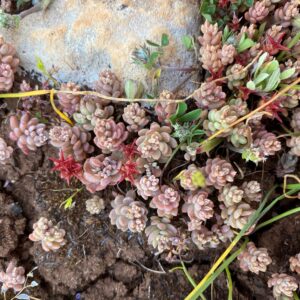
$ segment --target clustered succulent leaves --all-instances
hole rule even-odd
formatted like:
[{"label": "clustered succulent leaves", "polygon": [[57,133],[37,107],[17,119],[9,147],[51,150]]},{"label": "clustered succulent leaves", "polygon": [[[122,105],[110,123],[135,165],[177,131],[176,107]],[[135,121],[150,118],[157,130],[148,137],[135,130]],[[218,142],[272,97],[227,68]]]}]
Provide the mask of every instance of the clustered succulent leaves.
[{"label": "clustered succulent leaves", "polygon": [[[86,202],[86,209],[91,214],[98,215],[104,208],[104,200],[94,193],[102,191],[109,191],[124,181],[125,192],[111,193],[111,209],[109,215],[112,224],[122,232],[144,233],[157,255],[164,255],[169,260],[180,256],[191,248],[192,243],[199,249],[215,248],[233,238],[235,232],[241,230],[254,214],[263,196],[263,187],[259,181],[244,179],[239,163],[252,167],[265,162],[271,157],[282,155],[276,172],[279,178],[295,170],[300,151],[300,130],[299,85],[294,86],[275,101],[270,101],[280,89],[286,87],[300,75],[300,37],[298,33],[299,3],[295,0],[282,1],[255,0],[204,0],[199,11],[206,20],[201,26],[199,60],[205,73],[203,80],[188,99],[176,101],[176,94],[166,90],[161,91],[153,106],[135,100],[149,93],[139,82],[129,80],[124,84],[112,70],[102,70],[94,87],[98,95],[85,95],[78,93],[82,88],[74,82],[61,83],[55,100],[59,108],[74,124],[49,120],[48,124],[32,114],[30,108],[10,116],[10,139],[26,155],[47,144],[53,145],[60,157],[52,159],[54,168],[67,183],[77,180],[93,195]],[[33,226],[33,232],[29,237],[32,241],[40,243],[45,251],[56,251],[66,244],[65,231],[43,216]],[[169,46],[169,37],[163,33],[160,44],[150,41],[134,50],[132,57],[133,62],[150,71],[160,69],[160,61],[164,48]],[[7,93],[13,86],[15,73],[19,63],[14,47],[0,38],[0,90]],[[266,248],[258,248],[251,241],[238,258],[242,271],[264,272],[272,261]],[[273,288],[274,297],[290,297],[298,285],[293,277],[283,273],[272,275],[267,285]],[[0,164],[8,164],[14,149],[5,137],[0,137]],[[279,136],[269,120],[289,126],[286,143]],[[300,259],[298,254],[290,259],[291,272],[300,273]],[[186,35],[182,40],[188,51],[195,48],[194,41]],[[126,104],[111,102],[124,96],[128,99]],[[248,117],[248,113],[261,106],[265,108]],[[21,89],[30,91],[30,87],[23,84]]]}]

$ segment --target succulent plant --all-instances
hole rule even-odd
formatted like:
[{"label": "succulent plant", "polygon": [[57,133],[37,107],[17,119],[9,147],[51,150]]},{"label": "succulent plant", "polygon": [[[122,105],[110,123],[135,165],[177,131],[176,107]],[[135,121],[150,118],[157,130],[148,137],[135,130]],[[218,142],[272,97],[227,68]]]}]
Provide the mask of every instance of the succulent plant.
[{"label": "succulent plant", "polygon": [[114,107],[110,105],[108,106],[103,106],[99,101],[97,97],[88,95],[88,96],[83,97],[80,101],[79,110],[80,111],[73,114],[73,117],[77,124],[83,128],[84,129],[89,131],[93,130],[98,120],[102,119],[106,119],[113,115],[114,109]]},{"label": "succulent plant", "polygon": [[93,215],[94,214],[99,214],[103,209],[104,211],[105,206],[104,201],[103,199],[96,195],[93,196],[93,197],[87,200],[86,201],[86,209],[89,213]]},{"label": "succulent plant", "polygon": [[111,118],[107,119],[99,120],[96,125],[94,129],[94,132],[96,136],[94,140],[95,144],[101,149],[103,153],[110,153],[119,149],[128,136],[128,132],[125,130],[125,126],[124,123],[120,122],[121,123],[115,123],[115,121]]},{"label": "succulent plant", "polygon": [[94,147],[90,144],[91,138],[91,134],[76,126],[71,127],[67,124],[64,124],[60,126],[55,126],[51,128],[49,132],[50,144],[55,147],[63,151],[65,156],[70,156],[74,157],[76,161],[82,161],[87,158],[87,154],[94,152]]},{"label": "succulent plant", "polygon": [[[62,107],[63,111],[71,115],[76,111],[78,110],[81,97],[82,96],[70,93],[58,93],[57,95],[59,102],[60,106]],[[61,91],[65,91],[76,92],[80,91],[80,86],[76,85],[75,83],[69,82],[67,84],[63,83],[60,88]]]},{"label": "succulent plant", "polygon": [[217,72],[221,69],[223,65],[220,56],[221,58],[222,32],[218,30],[218,24],[211,25],[206,19],[206,22],[201,26],[201,30],[203,34],[198,39],[202,47],[200,47],[200,59],[202,62],[202,67],[207,70],[211,72]]},{"label": "succulent plant", "polygon": [[15,47],[9,43],[5,42],[4,38],[2,37],[0,37],[0,64],[8,64],[13,72],[14,73],[15,73],[19,65],[19,60],[17,57]]},{"label": "succulent plant", "polygon": [[285,3],[284,6],[280,7],[275,10],[274,17],[275,21],[279,23],[282,27],[288,27],[290,26],[292,21],[295,17],[299,16],[299,10],[298,5],[299,7],[299,2],[296,0],[290,0]]},{"label": "succulent plant", "polygon": [[160,218],[156,216],[152,216],[154,217],[151,217],[151,222],[150,226],[146,227],[145,232],[145,233],[148,238],[148,244],[152,246],[154,248],[158,250],[158,254],[172,249],[172,240],[177,237],[178,233],[176,228],[171,224],[170,225],[170,220],[167,218]]},{"label": "succulent plant", "polygon": [[260,183],[257,181],[251,180],[253,181],[245,182],[242,185],[242,190],[244,191],[244,195],[247,200],[252,201],[260,202],[262,198],[262,192]]},{"label": "succulent plant", "polygon": [[276,168],[276,173],[277,177],[283,177],[287,174],[292,173],[295,171],[298,160],[298,157],[289,153],[283,153],[281,156]]},{"label": "succulent plant", "polygon": [[156,176],[154,177],[158,177],[160,176],[162,171],[158,163],[159,162],[148,162],[148,160],[144,158],[140,157],[138,157],[136,161],[136,166],[137,168],[141,174],[145,172],[148,177],[152,175]]},{"label": "succulent plant", "polygon": [[185,152],[184,157],[186,161],[195,161],[196,159],[196,155],[198,154],[198,150],[200,147],[200,143],[196,142],[189,143],[191,144],[184,143],[180,146],[180,150]]},{"label": "succulent plant", "polygon": [[57,250],[66,244],[66,240],[64,238],[65,234],[65,230],[61,229],[60,229],[56,226],[54,226],[52,221],[48,220],[47,218],[41,217],[37,222],[33,224],[33,232],[29,235],[29,239],[32,241],[37,242],[41,242],[42,247],[44,251],[48,252],[51,251],[55,251]]},{"label": "succulent plant", "polygon": [[299,253],[294,256],[290,257],[289,261],[290,263],[290,267],[291,271],[296,272],[298,274],[300,274],[300,253]]},{"label": "succulent plant", "polygon": [[252,137],[251,126],[250,126],[246,124],[240,123],[233,128],[228,138],[235,148],[240,149],[251,145]]},{"label": "succulent plant", "polygon": [[202,168],[202,171],[206,178],[206,185],[209,186],[213,186],[217,189],[221,189],[223,187],[229,182],[229,183],[234,181],[234,178],[236,174],[231,164],[225,160],[223,160],[218,157],[213,159],[208,159],[206,162],[206,166]]},{"label": "succulent plant", "polygon": [[217,221],[211,228],[211,231],[217,236],[220,241],[224,243],[233,239],[234,235],[234,233],[232,229],[228,225],[224,224],[224,223],[220,215],[216,214],[215,217]]},{"label": "succulent plant", "polygon": [[204,187],[206,183],[205,182],[205,178],[203,173],[200,168],[193,164],[192,164],[188,166],[188,168],[180,172],[175,178],[180,180],[180,184],[183,189],[190,191],[194,191],[198,189],[200,187]]},{"label": "succulent plant", "polygon": [[205,82],[201,84],[200,88],[196,90],[193,96],[194,96],[197,105],[202,108],[215,109],[222,107],[225,103],[226,95],[223,91],[221,86],[219,86],[214,82]]},{"label": "succulent plant", "polygon": [[258,149],[260,158],[264,158],[271,155],[275,155],[275,153],[281,150],[281,144],[279,140],[277,139],[276,135],[263,129],[264,128],[259,128],[253,132],[253,147]]},{"label": "succulent plant", "polygon": [[237,63],[230,66],[226,69],[226,76],[228,76],[228,87],[231,89],[237,88],[243,85],[244,84],[244,80],[246,77],[248,73],[248,71],[240,64]]},{"label": "succulent plant", "polygon": [[[120,81],[114,73],[109,70],[104,70],[99,74],[99,78],[97,82],[95,84],[95,88],[97,92],[105,96],[113,97],[117,98],[123,95],[123,88],[121,83]],[[101,101],[103,105],[106,105],[110,103],[110,100],[107,100],[101,97]]]},{"label": "succulent plant", "polygon": [[220,55],[223,66],[226,66],[233,63],[234,59],[237,54],[237,51],[235,47],[231,44],[224,44],[222,47]]},{"label": "succulent plant", "polygon": [[11,260],[13,261],[10,261],[7,267],[6,272],[2,271],[0,273],[0,281],[3,285],[2,286],[2,290],[5,292],[10,289],[12,289],[16,292],[18,292],[22,290],[24,284],[26,279],[25,276],[25,270],[22,266],[18,267],[17,268],[17,264],[15,260]]},{"label": "succulent plant", "polygon": [[130,132],[136,132],[140,130],[146,126],[149,122],[149,117],[146,116],[146,112],[143,108],[142,109],[138,103],[131,103],[124,108],[124,112],[122,116],[124,121],[128,124],[127,129]]},{"label": "succulent plant", "polygon": [[185,198],[185,202],[182,208],[183,212],[188,214],[190,221],[188,224],[189,228],[189,231],[193,231],[199,229],[199,225],[204,222],[213,217],[214,211],[214,206],[213,202],[209,199],[208,198],[208,193],[203,190],[199,190],[201,191],[191,193],[186,196]]},{"label": "succulent plant", "polygon": [[133,190],[129,190],[125,196],[117,195],[111,203],[113,208],[109,215],[112,225],[116,225],[119,230],[125,231],[129,230],[133,232],[142,232],[146,226],[148,209],[147,211],[144,203],[140,201],[135,201],[135,194]]},{"label": "succulent plant", "polygon": [[208,115],[208,119],[203,122],[203,127],[206,131],[208,135],[211,135],[217,131],[222,129],[226,130],[222,133],[222,136],[228,136],[231,132],[232,130],[233,129],[229,126],[239,118],[239,114],[237,110],[233,107],[230,105],[226,105],[224,106],[218,110],[219,109],[214,109],[210,110]]},{"label": "succulent plant", "polygon": [[8,91],[12,88],[14,81],[14,73],[9,64],[5,63],[1,63],[0,66],[0,91]]},{"label": "succulent plant", "polygon": [[239,188],[239,187],[234,185],[228,184],[226,184],[222,189],[218,197],[218,200],[224,203],[226,207],[229,207],[236,204],[241,202],[244,196],[244,190]]},{"label": "succulent plant", "polygon": [[291,148],[289,153],[292,155],[298,156],[299,158],[300,154],[300,137],[293,136],[293,137],[290,138],[292,139],[287,140],[287,146]]},{"label": "succulent plant", "polygon": [[178,212],[178,208],[180,200],[180,195],[178,191],[177,191],[173,188],[166,185],[163,185],[159,194],[153,197],[150,203],[150,207],[157,209],[157,213],[159,217],[163,217],[172,218],[173,216],[177,216]]},{"label": "succulent plant", "polygon": [[290,90],[288,94],[284,97],[282,102],[281,102],[283,107],[290,108],[294,108],[298,106],[299,105],[300,95],[300,91],[298,90]]},{"label": "succulent plant", "polygon": [[169,126],[161,126],[155,122],[151,124],[150,129],[143,129],[138,132],[139,137],[136,141],[137,149],[141,154],[142,158],[144,158],[150,162],[157,161],[163,163],[165,163],[171,155],[173,150],[177,145],[176,141],[170,134],[172,130]]},{"label": "succulent plant", "polygon": [[120,171],[122,166],[122,162],[116,158],[112,157],[113,156],[106,157],[102,154],[97,156],[89,158],[86,160],[83,166],[83,179],[82,181],[85,185],[88,190],[92,193],[103,190],[109,185],[116,185],[121,179],[121,175]]},{"label": "succulent plant", "polygon": [[252,242],[248,242],[246,248],[238,257],[239,264],[241,269],[246,272],[250,271],[256,274],[259,274],[259,272],[266,272],[267,267],[272,261],[271,257],[268,254],[268,252],[266,248],[256,248],[255,244]]},{"label": "succulent plant", "polygon": [[297,108],[293,113],[291,123],[292,128],[296,131],[300,131],[300,108]]},{"label": "succulent plant", "polygon": [[220,206],[221,210],[221,216],[224,220],[224,223],[232,227],[232,228],[241,229],[245,226],[244,225],[248,223],[249,219],[255,211],[249,204],[244,202],[240,202],[240,203],[232,205],[228,207],[227,207],[223,205]]},{"label": "succulent plant", "polygon": [[136,180],[135,184],[137,188],[137,193],[146,200],[150,197],[152,197],[156,196],[160,193],[160,189],[159,178],[156,177],[150,173],[150,174],[141,177],[137,180]]},{"label": "succulent plant", "polygon": [[204,226],[202,225],[200,229],[198,230],[194,230],[191,235],[193,243],[201,250],[203,250],[207,248],[217,248],[220,243],[220,241],[217,235],[213,232],[209,230]]},{"label": "succulent plant", "polygon": [[3,164],[3,165],[7,163],[8,162],[10,158],[12,153],[13,153],[13,148],[7,145],[5,141],[5,140],[0,137],[0,165]]},{"label": "succulent plant", "polygon": [[282,72],[280,71],[279,62],[275,59],[270,61],[266,61],[269,55],[269,54],[265,52],[260,57],[254,67],[252,76],[252,80],[248,81],[246,85],[248,89],[257,91],[258,92],[267,93],[272,91],[276,89],[282,80],[290,78],[295,72],[295,67],[287,69]]},{"label": "succulent plant", "polygon": [[9,135],[10,139],[18,143],[17,145],[22,151],[25,155],[29,155],[29,151],[36,151],[37,148],[43,146],[47,142],[48,138],[48,133],[46,130],[46,125],[38,122],[40,121],[36,118],[32,118],[28,112],[22,115],[20,119],[15,115],[14,115],[9,118],[11,131]]},{"label": "succulent plant", "polygon": [[[170,123],[169,118],[176,112],[178,104],[174,101],[175,102],[170,101],[166,102],[167,101],[158,101],[155,106],[154,108],[157,115],[158,121],[161,123],[169,124]],[[166,90],[159,94],[159,99],[166,100],[172,100],[176,99],[174,94]]]},{"label": "succulent plant", "polygon": [[273,287],[273,296],[277,299],[282,299],[282,297],[287,297],[287,299],[293,299],[293,292],[297,290],[298,288],[298,284],[296,278],[293,277],[284,273],[274,273],[276,274],[272,274],[272,276],[268,281],[268,287]]},{"label": "succulent plant", "polygon": [[258,23],[264,20],[268,15],[270,11],[269,7],[266,5],[265,1],[256,1],[253,6],[249,8],[249,9],[245,14],[245,19],[251,23],[254,23],[252,24]]}]

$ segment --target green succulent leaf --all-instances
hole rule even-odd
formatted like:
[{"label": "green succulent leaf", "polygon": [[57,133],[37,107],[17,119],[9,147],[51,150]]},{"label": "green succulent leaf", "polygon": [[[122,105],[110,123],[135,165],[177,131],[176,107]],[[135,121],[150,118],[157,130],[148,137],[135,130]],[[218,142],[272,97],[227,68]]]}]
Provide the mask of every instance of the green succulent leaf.
[{"label": "green succulent leaf", "polygon": [[264,91],[268,92],[271,91],[275,90],[280,82],[280,70],[278,67],[272,74],[268,80],[267,83],[266,88],[265,86]]},{"label": "green succulent leaf", "polygon": [[167,34],[163,33],[161,39],[161,46],[164,47],[169,45],[169,38]]},{"label": "green succulent leaf", "polygon": [[255,70],[254,77],[256,77],[258,72],[259,72],[261,66],[262,66],[268,55],[268,53],[264,52],[260,57],[258,60],[257,64],[255,66]]},{"label": "green succulent leaf", "polygon": [[143,94],[144,90],[144,87],[142,83],[141,82],[137,82],[133,80],[130,79],[125,82],[125,86],[124,88],[126,96],[129,99],[141,98]]},{"label": "green succulent leaf", "polygon": [[288,69],[284,71],[280,74],[280,79],[283,80],[287,79],[294,75],[294,74],[296,70],[294,67],[289,69]]},{"label": "green succulent leaf", "polygon": [[211,23],[212,23],[212,16],[215,14],[216,10],[216,6],[215,1],[211,0],[203,0],[200,7],[200,12],[203,17],[208,21]]},{"label": "green succulent leaf", "polygon": [[254,80],[255,85],[257,85],[266,79],[270,76],[268,73],[260,73]]},{"label": "green succulent leaf", "polygon": [[251,80],[252,81],[248,81],[246,85],[247,88],[251,90],[255,90],[256,88],[256,87],[255,83]]},{"label": "green succulent leaf", "polygon": [[184,35],[182,38],[182,43],[187,50],[191,50],[193,49],[194,41],[193,37],[190,35]]},{"label": "green succulent leaf", "polygon": [[222,43],[225,44],[229,38],[231,35],[232,37],[232,31],[230,31],[228,25],[226,25],[223,31],[222,38]]},{"label": "green succulent leaf", "polygon": [[246,33],[244,33],[241,38],[238,45],[237,50],[240,53],[248,49],[249,48],[251,48],[254,44],[255,46],[255,42],[251,39],[247,37]]},{"label": "green succulent leaf", "polygon": [[151,46],[156,47],[160,47],[160,45],[150,40],[146,40],[146,43]]},{"label": "green succulent leaf", "polygon": [[198,109],[194,110],[185,114],[177,119],[178,122],[182,122],[182,123],[186,122],[190,122],[193,121],[198,120],[201,114],[202,110],[201,109]]},{"label": "green succulent leaf", "polygon": [[247,7],[252,7],[254,3],[254,0],[246,0],[245,3]]}]

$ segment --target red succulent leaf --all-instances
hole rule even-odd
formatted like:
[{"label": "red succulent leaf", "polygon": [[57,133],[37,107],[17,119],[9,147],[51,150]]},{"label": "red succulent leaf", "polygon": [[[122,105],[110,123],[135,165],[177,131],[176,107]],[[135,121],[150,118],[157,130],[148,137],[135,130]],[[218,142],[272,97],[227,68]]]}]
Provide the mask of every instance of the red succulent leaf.
[{"label": "red succulent leaf", "polygon": [[221,78],[224,68],[225,67],[221,67],[217,72],[212,71],[214,70],[209,69],[209,71],[211,75],[212,76],[208,78],[207,81],[211,81]]},{"label": "red succulent leaf", "polygon": [[228,5],[229,1],[230,0],[219,0],[218,3],[218,7],[220,8],[224,8]]},{"label": "red succulent leaf", "polygon": [[[269,104],[265,109],[266,112],[271,114],[272,115],[271,118],[275,118],[276,119],[281,123],[282,123],[282,120],[280,116],[279,117],[279,113],[286,114],[286,112],[287,112],[285,108],[283,108],[281,103],[283,99],[279,99]],[[259,105],[261,105],[270,100],[264,97],[263,97],[259,103]]]},{"label": "red succulent leaf", "polygon": [[240,20],[241,22],[242,18],[239,19],[234,12],[233,18],[231,23],[229,23],[229,26],[234,32],[239,30],[240,26]]},{"label": "red succulent leaf", "polygon": [[55,158],[49,158],[50,160],[54,162],[54,166],[51,171],[59,171],[60,173],[60,177],[65,180],[68,184],[69,186],[70,180],[74,177],[80,179],[82,176],[82,165],[74,160],[74,159],[71,155],[66,158],[65,159],[63,151],[60,151],[59,159]]},{"label": "red succulent leaf", "polygon": [[277,54],[280,50],[285,51],[290,51],[290,49],[286,47],[281,44],[283,38],[285,34],[285,32],[280,34],[277,40],[276,40],[272,37],[269,35],[267,35],[267,38],[263,46],[263,50],[271,55],[273,55]]},{"label": "red succulent leaf", "polygon": [[244,51],[246,52],[241,53],[235,57],[235,61],[239,64],[243,66],[245,66],[249,63],[251,56],[249,52],[248,51]]},{"label": "red succulent leaf", "polygon": [[254,93],[254,91],[249,89],[246,87],[241,86],[240,88],[239,86],[240,93],[240,97],[244,100],[248,100],[250,94],[253,93]]},{"label": "red succulent leaf", "polygon": [[140,173],[137,168],[137,163],[133,161],[129,160],[124,163],[123,164],[120,171],[121,175],[120,183],[121,182],[124,180],[127,180],[131,182],[131,184],[134,184],[135,179],[134,176]]},{"label": "red succulent leaf", "polygon": [[124,153],[125,157],[128,159],[132,159],[136,154],[140,154],[139,153],[137,149],[137,147],[135,143],[135,139],[131,144],[126,145],[122,145],[121,148]]}]

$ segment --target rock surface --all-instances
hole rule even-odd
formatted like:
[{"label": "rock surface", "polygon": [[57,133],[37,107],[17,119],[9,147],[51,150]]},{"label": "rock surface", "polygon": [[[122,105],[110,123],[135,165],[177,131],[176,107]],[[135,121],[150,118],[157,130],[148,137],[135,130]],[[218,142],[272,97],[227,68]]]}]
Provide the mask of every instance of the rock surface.
[{"label": "rock surface", "polygon": [[[198,35],[199,27],[198,0],[55,0],[46,12],[41,12],[30,15],[22,20],[19,28],[15,30],[7,30],[1,29],[0,33],[15,44],[21,60],[21,65],[28,71],[37,71],[35,57],[40,57],[49,70],[52,66],[59,68],[56,77],[62,81],[72,81],[92,87],[93,83],[97,78],[100,71],[105,68],[111,68],[121,79],[146,79],[146,72],[140,67],[132,64],[131,54],[135,47],[143,43],[147,39],[159,41],[163,32],[170,36],[170,44],[167,48],[162,62],[168,66],[185,67],[195,64],[195,59],[193,51],[188,52],[184,48],[181,41],[182,36],[187,34]],[[187,77],[187,73],[169,71],[164,71],[161,87],[171,89],[175,87]],[[194,87],[190,81],[185,87],[185,91],[191,91]]]}]

